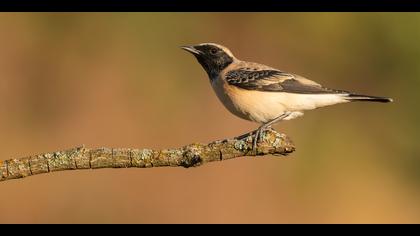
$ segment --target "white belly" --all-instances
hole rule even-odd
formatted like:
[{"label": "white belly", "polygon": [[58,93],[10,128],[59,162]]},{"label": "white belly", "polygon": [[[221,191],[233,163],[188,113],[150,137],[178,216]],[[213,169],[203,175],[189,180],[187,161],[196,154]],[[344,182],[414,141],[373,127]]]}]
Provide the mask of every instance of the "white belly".
[{"label": "white belly", "polygon": [[286,112],[292,112],[292,114],[284,120],[289,120],[303,115],[302,111],[314,109],[320,107],[346,102],[342,95],[332,94],[302,94],[279,92],[266,92],[242,89],[225,84],[220,80],[216,80],[212,84],[212,86],[220,100],[230,112],[244,119],[254,121],[260,123],[265,123],[272,120]]}]

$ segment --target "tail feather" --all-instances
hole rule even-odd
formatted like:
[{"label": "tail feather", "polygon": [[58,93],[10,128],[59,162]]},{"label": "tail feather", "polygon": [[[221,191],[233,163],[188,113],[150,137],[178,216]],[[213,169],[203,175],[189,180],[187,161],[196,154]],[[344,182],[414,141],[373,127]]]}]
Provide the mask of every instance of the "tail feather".
[{"label": "tail feather", "polygon": [[382,97],[372,96],[365,95],[353,94],[349,94],[346,96],[346,100],[353,101],[363,101],[376,102],[380,102],[384,103],[393,102],[393,99],[391,98]]}]

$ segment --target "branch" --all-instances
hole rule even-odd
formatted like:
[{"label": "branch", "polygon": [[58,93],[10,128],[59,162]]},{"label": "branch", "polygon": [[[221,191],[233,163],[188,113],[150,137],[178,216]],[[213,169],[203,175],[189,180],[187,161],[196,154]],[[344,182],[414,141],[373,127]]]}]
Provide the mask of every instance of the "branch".
[{"label": "branch", "polygon": [[207,144],[192,144],[176,149],[165,149],[160,151],[148,149],[110,148],[89,149],[83,146],[67,150],[47,153],[16,159],[11,159],[4,161],[0,161],[0,181],[15,179],[39,174],[65,170],[91,169],[108,168],[126,168],[135,167],[139,168],[160,167],[170,166],[171,167],[195,167],[209,162],[226,160],[243,156],[252,156],[273,154],[274,155],[287,155],[295,150],[293,143],[288,137],[273,130],[268,130],[262,134],[256,151],[252,151],[252,136],[247,134],[231,139],[217,141]]}]

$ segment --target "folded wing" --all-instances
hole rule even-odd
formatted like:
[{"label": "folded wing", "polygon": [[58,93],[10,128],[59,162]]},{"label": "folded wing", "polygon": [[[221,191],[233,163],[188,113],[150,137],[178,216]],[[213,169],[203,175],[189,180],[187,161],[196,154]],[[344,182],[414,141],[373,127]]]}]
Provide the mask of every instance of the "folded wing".
[{"label": "folded wing", "polygon": [[347,94],[350,93],[346,91],[330,89],[322,87],[320,84],[297,75],[292,74],[273,69],[265,69],[253,70],[249,68],[241,68],[227,72],[225,76],[226,81],[231,85],[244,89],[271,92],[283,92],[303,94]]}]

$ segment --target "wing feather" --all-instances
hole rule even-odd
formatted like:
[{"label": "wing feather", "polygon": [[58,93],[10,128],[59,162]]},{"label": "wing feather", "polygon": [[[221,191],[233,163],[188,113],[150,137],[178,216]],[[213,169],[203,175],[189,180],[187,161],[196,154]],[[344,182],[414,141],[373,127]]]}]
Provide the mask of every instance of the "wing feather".
[{"label": "wing feather", "polygon": [[239,69],[233,70],[226,73],[225,78],[228,84],[247,90],[252,90],[272,92],[284,92],[304,94],[320,94],[349,93],[346,91],[330,89],[321,86],[321,85],[300,76],[273,69],[268,69],[252,70],[249,68],[241,68]]}]

